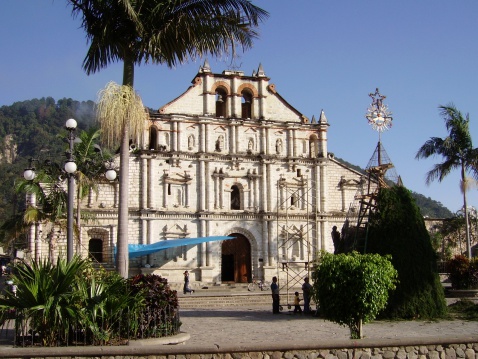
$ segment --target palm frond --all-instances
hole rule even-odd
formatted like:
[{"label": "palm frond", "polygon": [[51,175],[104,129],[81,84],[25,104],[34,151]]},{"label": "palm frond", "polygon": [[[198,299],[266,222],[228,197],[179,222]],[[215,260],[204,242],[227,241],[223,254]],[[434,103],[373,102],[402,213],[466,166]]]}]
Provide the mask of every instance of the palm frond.
[{"label": "palm frond", "polygon": [[129,128],[131,137],[135,138],[143,133],[148,115],[138,94],[129,86],[125,86],[119,85],[114,82],[109,82],[104,89],[100,91],[98,100],[97,111],[98,120],[100,124],[102,132],[102,138],[109,147],[120,142],[126,124]]}]

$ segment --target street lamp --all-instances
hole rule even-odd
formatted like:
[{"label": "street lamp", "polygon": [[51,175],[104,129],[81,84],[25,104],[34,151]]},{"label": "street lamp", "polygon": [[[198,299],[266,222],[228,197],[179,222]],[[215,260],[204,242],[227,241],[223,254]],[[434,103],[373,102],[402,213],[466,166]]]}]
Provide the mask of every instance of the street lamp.
[{"label": "street lamp", "polygon": [[[73,155],[74,145],[76,137],[74,133],[78,124],[73,118],[66,121],[65,127],[68,131],[67,139],[69,144],[69,150],[65,153],[67,158],[64,168],[68,179],[67,194],[67,261],[70,262],[73,257],[73,217],[74,195],[74,189],[75,183],[74,174],[78,168],[74,160]],[[25,170],[23,175],[26,180],[31,181],[36,177],[35,169],[31,165],[32,159],[30,162],[30,167]]]},{"label": "street lamp", "polygon": [[68,135],[67,137],[69,145],[69,149],[66,153],[67,160],[65,164],[64,168],[67,174],[68,180],[67,195],[68,193],[67,210],[67,262],[71,261],[73,257],[73,217],[74,195],[74,189],[75,183],[74,174],[77,170],[77,166],[75,162],[73,157],[74,143],[76,137],[74,133],[76,129],[77,125],[77,121],[73,119],[67,119],[65,126],[68,131]]},{"label": "street lamp", "polygon": [[[81,142],[80,138],[75,136],[75,131],[77,127],[77,121],[73,119],[66,120],[65,127],[68,132],[66,139],[69,145],[68,149],[65,153],[66,157],[66,161],[63,168],[67,178],[67,261],[69,262],[73,259],[74,249],[73,241],[74,235],[73,236],[74,221],[73,215],[74,209],[75,179],[75,174],[77,170],[77,165],[74,160],[74,147],[75,143]],[[106,169],[105,176],[110,182],[116,180],[117,175],[112,159],[106,161]],[[37,160],[31,159],[29,167],[23,173],[25,179],[31,181],[35,179],[36,175],[35,170],[32,166],[32,162]],[[101,161],[105,162],[99,146],[95,145],[95,150],[101,153]],[[45,165],[51,165],[51,161],[45,161]]]}]

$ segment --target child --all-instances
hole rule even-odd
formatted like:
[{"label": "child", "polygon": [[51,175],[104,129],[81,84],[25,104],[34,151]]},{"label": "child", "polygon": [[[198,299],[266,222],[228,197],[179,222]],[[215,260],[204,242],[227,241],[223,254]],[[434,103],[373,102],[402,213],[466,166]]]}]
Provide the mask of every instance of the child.
[{"label": "child", "polygon": [[295,292],[294,303],[294,309],[293,313],[296,314],[297,312],[301,314],[302,314],[302,310],[300,304],[301,299],[299,297],[299,292]]},{"label": "child", "polygon": [[184,294],[188,293],[193,294],[194,292],[195,291],[190,288],[189,279],[189,275],[188,271],[186,271],[182,274],[184,274],[184,281],[183,292]]}]

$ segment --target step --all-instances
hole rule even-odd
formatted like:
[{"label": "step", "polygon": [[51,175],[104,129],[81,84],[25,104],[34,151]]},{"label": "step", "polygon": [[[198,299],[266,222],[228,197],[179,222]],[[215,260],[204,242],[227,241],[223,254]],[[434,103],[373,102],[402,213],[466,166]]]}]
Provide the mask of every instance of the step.
[{"label": "step", "polygon": [[208,295],[204,294],[198,295],[194,293],[179,296],[178,299],[180,308],[185,308],[189,309],[196,308],[207,308],[228,307],[255,306],[259,306],[271,304],[271,296],[269,293],[265,294],[258,294],[250,295],[246,294],[242,295],[238,294],[232,295]]}]

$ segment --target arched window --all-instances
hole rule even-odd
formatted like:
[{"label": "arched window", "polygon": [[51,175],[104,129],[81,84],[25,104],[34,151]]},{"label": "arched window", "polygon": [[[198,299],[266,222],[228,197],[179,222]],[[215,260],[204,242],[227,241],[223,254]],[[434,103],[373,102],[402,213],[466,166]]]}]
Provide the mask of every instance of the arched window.
[{"label": "arched window", "polygon": [[248,118],[252,118],[252,101],[253,97],[251,93],[250,92],[246,90],[242,92],[242,99],[241,110],[242,110],[241,114],[241,118],[247,119]]},{"label": "arched window", "polygon": [[149,149],[152,150],[156,150],[157,148],[157,128],[153,126],[150,127],[149,136]]},{"label": "arched window", "polygon": [[241,195],[239,187],[237,185],[233,185],[231,188],[231,210],[240,210],[241,208]]},{"label": "arched window", "polygon": [[225,118],[226,116],[227,95],[225,90],[218,88],[216,91],[216,117],[221,117]]},{"label": "arched window", "polygon": [[103,242],[101,239],[97,238],[91,238],[88,245],[89,257],[90,258],[95,261],[99,263],[103,263]]}]

